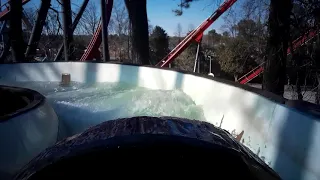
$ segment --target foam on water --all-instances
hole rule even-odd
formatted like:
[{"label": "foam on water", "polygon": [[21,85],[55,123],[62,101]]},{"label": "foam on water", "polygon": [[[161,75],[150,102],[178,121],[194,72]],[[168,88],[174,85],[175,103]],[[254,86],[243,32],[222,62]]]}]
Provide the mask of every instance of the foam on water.
[{"label": "foam on water", "polygon": [[58,115],[61,124],[60,128],[61,138],[81,132],[89,127],[100,123],[104,121],[120,118],[138,116],[169,116],[180,117],[199,120],[205,120],[202,108],[196,105],[190,97],[180,90],[152,90],[144,88],[131,86],[127,84],[120,83],[109,83],[87,84],[73,82],[70,87],[61,87],[58,82],[29,82],[25,83],[13,84],[20,87],[24,87],[36,90],[46,96],[52,106]]}]

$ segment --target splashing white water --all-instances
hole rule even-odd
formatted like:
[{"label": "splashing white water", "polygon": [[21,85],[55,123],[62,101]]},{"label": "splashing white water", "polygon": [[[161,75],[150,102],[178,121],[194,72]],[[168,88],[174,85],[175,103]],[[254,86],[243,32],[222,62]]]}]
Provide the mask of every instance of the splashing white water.
[{"label": "splashing white water", "polygon": [[196,105],[190,97],[180,90],[152,90],[144,88],[131,86],[126,84],[118,83],[103,83],[93,84],[73,83],[68,87],[62,87],[56,82],[29,82],[16,84],[16,86],[29,88],[36,90],[46,96],[57,114],[61,122],[60,131],[62,137],[73,135],[101,122],[118,118],[121,118],[137,116],[169,116],[200,120],[205,120],[202,108]]}]

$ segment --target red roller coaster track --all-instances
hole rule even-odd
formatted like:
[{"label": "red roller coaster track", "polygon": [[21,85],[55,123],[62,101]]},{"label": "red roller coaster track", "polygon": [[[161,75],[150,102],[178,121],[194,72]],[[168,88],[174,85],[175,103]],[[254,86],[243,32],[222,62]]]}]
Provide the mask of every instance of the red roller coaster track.
[{"label": "red roller coaster track", "polygon": [[205,30],[214,22],[226,11],[238,0],[227,0],[207,19],[199,26],[183,39],[167,56],[160,61],[157,65],[158,66],[164,67],[167,66],[191,44],[191,42],[199,39],[202,39],[200,38]]},{"label": "red roller coaster track", "polygon": [[80,61],[92,60],[93,58],[97,58],[99,53],[100,53],[98,49],[101,44],[102,40],[102,28],[101,23],[99,23],[98,27],[91,40],[85,52],[81,58]]},{"label": "red roller coaster track", "polygon": [[[9,0],[8,2],[2,5],[3,6],[1,7],[6,6],[6,9],[0,12],[0,21],[5,20],[5,19],[10,12],[9,4],[8,6]],[[22,5],[24,5],[30,1],[31,0],[22,0]]]},{"label": "red roller coaster track", "polygon": [[[264,63],[261,64],[246,74],[237,80],[241,84],[245,84],[249,82],[253,79],[261,74],[264,70],[263,65],[264,67]],[[299,47],[303,45],[312,39],[318,34],[317,31],[313,30],[310,31],[302,36],[298,38],[292,42],[293,46],[292,48],[294,52],[298,47]],[[291,52],[291,48],[288,48],[287,51],[288,56]]]},{"label": "red roller coaster track", "polygon": [[[100,20],[98,27],[93,36],[88,46],[86,51],[85,52],[82,56],[80,60],[80,61],[84,61],[91,60],[94,58],[98,58],[100,57],[100,53],[99,48],[102,42],[102,25]],[[113,0],[111,3],[111,1],[106,4],[106,10],[107,12],[111,12],[113,4]],[[109,13],[107,13],[107,17],[106,18],[109,23],[110,18]],[[111,16],[111,13],[110,14]]]}]

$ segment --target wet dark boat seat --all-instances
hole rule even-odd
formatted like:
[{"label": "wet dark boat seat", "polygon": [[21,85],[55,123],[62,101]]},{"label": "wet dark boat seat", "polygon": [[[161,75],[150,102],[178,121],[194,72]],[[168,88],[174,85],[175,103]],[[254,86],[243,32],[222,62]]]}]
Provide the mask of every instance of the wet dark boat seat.
[{"label": "wet dark boat seat", "polygon": [[20,114],[35,108],[43,102],[45,98],[44,96],[37,92],[29,89],[14,87],[4,86],[0,86],[0,120],[6,120]]}]

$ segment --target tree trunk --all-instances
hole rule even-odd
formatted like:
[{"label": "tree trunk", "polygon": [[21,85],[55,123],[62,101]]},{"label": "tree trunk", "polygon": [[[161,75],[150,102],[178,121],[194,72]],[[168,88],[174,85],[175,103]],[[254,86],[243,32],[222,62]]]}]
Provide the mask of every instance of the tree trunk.
[{"label": "tree trunk", "polygon": [[316,73],[316,76],[318,84],[317,88],[316,97],[316,104],[320,104],[320,74]]},{"label": "tree trunk", "polygon": [[302,61],[304,58],[304,57],[302,53],[298,51],[298,56],[296,56],[295,61],[295,65],[297,69],[296,72],[296,78],[297,76],[296,83],[296,89],[298,96],[298,100],[303,100],[302,90],[301,89],[302,79],[305,78],[306,78],[302,70],[301,71]]},{"label": "tree trunk", "polygon": [[287,54],[288,42],[290,30],[290,17],[292,6],[292,0],[271,0],[270,5],[269,22],[269,37],[267,47],[267,54],[263,79],[263,88],[268,91],[283,96],[284,90],[284,86],[286,83],[286,66]]},{"label": "tree trunk", "polygon": [[[88,4],[89,0],[84,0],[76,16],[72,25],[72,32],[74,32],[78,24],[79,23],[82,16]],[[54,61],[56,61],[61,58],[61,55],[63,51],[64,46],[63,42],[60,46],[60,47],[56,56],[55,57]]]},{"label": "tree trunk", "polygon": [[298,96],[298,100],[301,100],[302,102],[303,98],[301,87],[301,76],[300,78],[301,74],[302,73],[297,73],[296,88],[296,89]]},{"label": "tree trunk", "polygon": [[73,59],[72,52],[73,46],[72,48],[73,37],[72,22],[71,5],[70,0],[62,0],[62,8],[63,22],[64,40],[64,47],[65,61],[68,61]]},{"label": "tree trunk", "polygon": [[150,64],[149,57],[149,41],[148,26],[148,22],[146,4],[146,0],[125,0],[126,6],[128,10],[129,18],[131,22],[132,26],[132,59],[145,65],[146,65]]},{"label": "tree trunk", "polygon": [[33,27],[31,36],[29,40],[28,46],[25,55],[27,60],[32,60],[36,52],[36,49],[40,40],[43,29],[48,12],[49,9],[51,4],[51,0],[42,0],[41,3],[40,9],[39,9],[36,21],[34,27]]},{"label": "tree trunk", "polygon": [[108,25],[110,20],[113,4],[113,0],[107,0],[107,4],[106,5],[106,0],[101,0],[101,12],[102,16],[101,17],[102,35],[102,50],[104,62],[110,61],[109,47],[108,42]]},{"label": "tree trunk", "polygon": [[14,62],[25,62],[24,54],[26,47],[23,39],[22,22],[22,1],[20,0],[11,0],[10,3],[10,9],[11,7],[10,14],[10,25],[9,34],[11,41],[12,53],[12,57]]},{"label": "tree trunk", "polygon": [[127,44],[128,42],[128,62],[132,63],[133,58],[132,57],[132,50],[131,46],[132,42],[131,39],[132,41],[132,26],[131,22],[129,22],[128,33],[128,37],[127,42],[128,40]]}]

